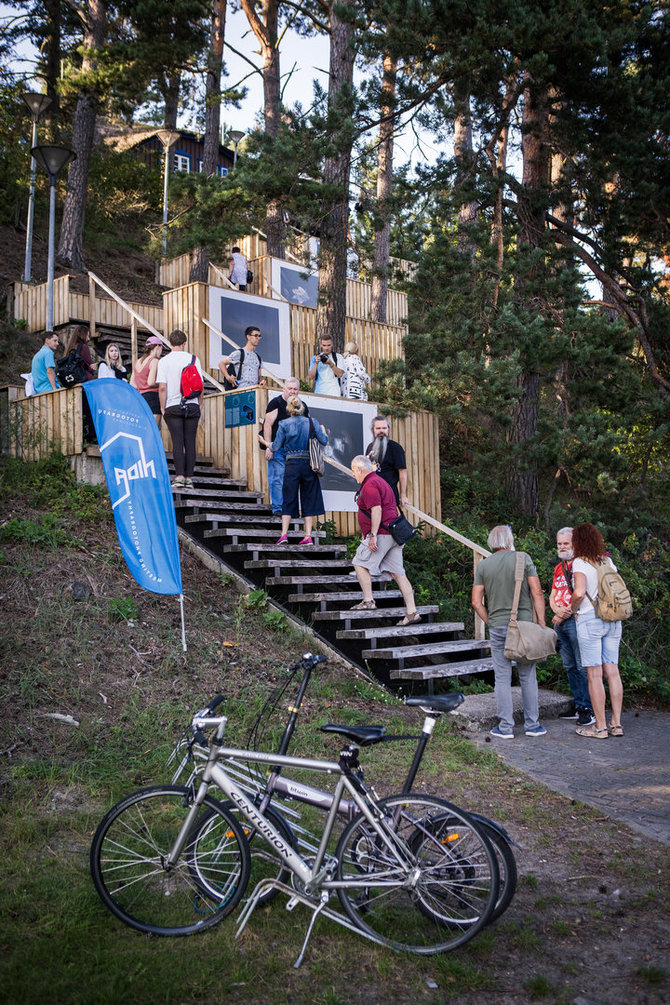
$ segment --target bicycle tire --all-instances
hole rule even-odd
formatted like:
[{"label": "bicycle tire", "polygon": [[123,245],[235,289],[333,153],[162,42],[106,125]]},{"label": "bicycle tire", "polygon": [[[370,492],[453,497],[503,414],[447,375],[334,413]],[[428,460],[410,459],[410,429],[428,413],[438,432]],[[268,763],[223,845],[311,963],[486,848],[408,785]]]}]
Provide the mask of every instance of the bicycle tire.
[{"label": "bicycle tire", "polygon": [[[233,814],[238,821],[249,846],[251,858],[250,888],[254,889],[257,883],[268,876],[268,870],[264,863],[269,863],[271,871],[276,873],[276,879],[287,885],[290,881],[292,874],[269,844],[249,822],[241,814],[231,801],[227,801],[221,804],[226,811]],[[189,844],[189,863],[199,882],[206,888],[208,879],[201,875],[198,862],[200,833],[208,832],[207,857],[211,858],[211,845],[213,836],[211,832],[212,823],[217,824],[215,811],[207,810],[198,820],[196,829],[192,832],[193,837]],[[298,846],[297,838],[283,816],[271,806],[267,806],[263,814],[291,847],[296,851]],[[258,899],[259,904],[266,904],[275,897],[278,891],[270,887]]]},{"label": "bicycle tire", "polygon": [[392,851],[361,813],[344,829],[336,850],[337,881],[347,883],[336,890],[346,915],[377,942],[397,950],[426,955],[454,949],[474,937],[488,921],[497,900],[499,880],[495,854],[489,842],[469,816],[457,808],[435,797],[410,793],[383,798],[377,805],[383,817],[380,825]]},{"label": "bicycle tire", "polygon": [[492,822],[478,815],[473,815],[476,824],[484,833],[490,842],[496,855],[499,874],[499,891],[496,903],[487,924],[493,923],[505,912],[511,903],[516,891],[518,876],[516,860],[513,850],[508,841]]},{"label": "bicycle tire", "polygon": [[[183,936],[206,930],[230,914],[244,894],[250,876],[250,853],[244,834],[237,821],[220,803],[208,796],[204,800],[205,812],[220,821],[216,845],[210,844],[209,858],[203,837],[199,848],[200,877],[196,876],[190,866],[191,848],[201,820],[196,819],[180,859],[168,872],[163,863],[176,838],[193,798],[191,789],[172,785],[144,788],[124,798],[106,814],[96,830],[90,852],[91,875],[97,891],[107,908],[124,923],[139,931],[161,936]],[[222,842],[221,833],[227,835],[227,842]]]}]

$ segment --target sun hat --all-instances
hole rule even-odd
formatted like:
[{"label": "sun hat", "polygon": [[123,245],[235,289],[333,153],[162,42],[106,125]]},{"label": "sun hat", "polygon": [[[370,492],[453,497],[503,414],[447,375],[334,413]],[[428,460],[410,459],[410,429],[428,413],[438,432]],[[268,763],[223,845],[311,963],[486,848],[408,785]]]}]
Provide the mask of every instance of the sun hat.
[{"label": "sun hat", "polygon": [[146,345],[158,345],[163,346],[163,340],[155,336],[151,336],[146,340]]}]

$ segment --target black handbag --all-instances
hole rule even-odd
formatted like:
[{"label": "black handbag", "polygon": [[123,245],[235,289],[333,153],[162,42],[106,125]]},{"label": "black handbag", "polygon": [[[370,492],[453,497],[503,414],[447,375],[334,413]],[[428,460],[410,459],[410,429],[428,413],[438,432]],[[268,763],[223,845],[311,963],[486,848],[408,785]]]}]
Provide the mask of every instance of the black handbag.
[{"label": "black handbag", "polygon": [[[380,527],[388,531],[398,545],[403,546],[417,533],[417,530],[401,512],[388,524],[380,523]],[[369,517],[371,516],[370,511],[361,508],[361,511]],[[356,500],[359,494],[357,491]]]},{"label": "black handbag", "polygon": [[81,358],[81,346],[77,346],[77,348],[66,355],[56,365],[56,374],[62,387],[68,388],[78,384],[86,382],[88,375],[87,369]]}]

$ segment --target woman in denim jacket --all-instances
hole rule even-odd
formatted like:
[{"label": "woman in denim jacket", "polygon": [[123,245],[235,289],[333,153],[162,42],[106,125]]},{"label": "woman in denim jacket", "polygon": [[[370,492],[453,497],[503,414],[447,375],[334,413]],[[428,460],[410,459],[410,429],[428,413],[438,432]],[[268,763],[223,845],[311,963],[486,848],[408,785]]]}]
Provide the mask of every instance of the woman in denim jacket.
[{"label": "woman in denim jacket", "polygon": [[325,508],[319,479],[310,467],[309,452],[310,423],[319,442],[323,445],[328,444],[328,438],[323,428],[315,419],[304,416],[304,405],[297,395],[287,400],[288,418],[279,423],[276,437],[271,446],[273,452],[283,448],[286,456],[286,465],[283,484],[282,533],[276,544],[288,544],[288,531],[291,520],[299,517],[301,513],[305,523],[304,537],[298,544],[313,545],[312,533],[313,517],[322,514]]}]

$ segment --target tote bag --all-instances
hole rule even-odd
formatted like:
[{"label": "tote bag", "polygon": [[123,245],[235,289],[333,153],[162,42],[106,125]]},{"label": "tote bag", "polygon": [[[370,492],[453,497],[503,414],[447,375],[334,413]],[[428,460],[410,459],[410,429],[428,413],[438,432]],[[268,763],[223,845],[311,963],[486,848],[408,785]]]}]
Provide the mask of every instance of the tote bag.
[{"label": "tote bag", "polygon": [[525,555],[522,551],[516,555],[515,578],[515,589],[512,609],[505,642],[504,657],[517,662],[532,663],[543,659],[555,652],[557,636],[555,631],[551,628],[539,625],[534,622],[517,622],[517,614],[525,563]]}]

